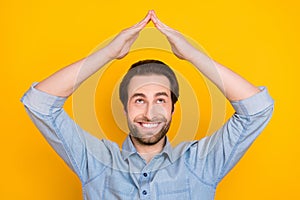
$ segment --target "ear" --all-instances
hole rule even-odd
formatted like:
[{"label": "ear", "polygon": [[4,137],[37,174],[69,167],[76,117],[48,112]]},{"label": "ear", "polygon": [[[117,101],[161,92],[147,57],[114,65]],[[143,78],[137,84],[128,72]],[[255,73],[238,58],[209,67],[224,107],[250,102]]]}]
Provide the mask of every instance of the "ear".
[{"label": "ear", "polygon": [[172,105],[174,106],[173,109],[172,114],[171,112],[172,117],[175,112],[176,108],[176,104]]}]

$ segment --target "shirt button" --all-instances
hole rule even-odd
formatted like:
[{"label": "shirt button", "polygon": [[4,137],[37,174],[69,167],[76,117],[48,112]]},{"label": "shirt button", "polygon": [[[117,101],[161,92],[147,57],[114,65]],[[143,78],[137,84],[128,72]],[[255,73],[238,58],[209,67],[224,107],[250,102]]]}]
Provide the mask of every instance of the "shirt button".
[{"label": "shirt button", "polygon": [[142,194],[145,195],[147,195],[147,191],[145,190],[143,190]]},{"label": "shirt button", "polygon": [[149,175],[147,173],[143,173],[143,176],[146,177]]}]

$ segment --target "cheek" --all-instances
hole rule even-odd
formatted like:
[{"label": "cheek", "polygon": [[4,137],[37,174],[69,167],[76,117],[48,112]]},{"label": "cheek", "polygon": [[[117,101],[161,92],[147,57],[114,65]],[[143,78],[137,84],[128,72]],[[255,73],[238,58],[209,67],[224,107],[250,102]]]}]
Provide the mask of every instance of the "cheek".
[{"label": "cheek", "polygon": [[152,113],[155,115],[162,116],[168,120],[171,119],[172,115],[172,105],[155,105],[154,107],[153,105]]},{"label": "cheek", "polygon": [[159,105],[156,105],[152,106],[152,111],[151,109],[152,114],[166,116],[168,115],[168,108],[167,106]]},{"label": "cheek", "polygon": [[127,109],[127,117],[131,120],[132,120],[136,117],[142,114],[143,114],[143,108],[141,106],[137,107],[138,106],[128,104]]}]

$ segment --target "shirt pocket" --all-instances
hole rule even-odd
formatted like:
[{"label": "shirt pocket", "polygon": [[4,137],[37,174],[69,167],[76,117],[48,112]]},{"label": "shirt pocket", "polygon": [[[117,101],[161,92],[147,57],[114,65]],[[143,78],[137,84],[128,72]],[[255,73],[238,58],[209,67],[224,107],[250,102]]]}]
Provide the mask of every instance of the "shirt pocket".
[{"label": "shirt pocket", "polygon": [[105,184],[105,188],[103,198],[109,200],[132,200],[136,198],[137,192],[136,188],[129,182],[123,181],[125,180],[120,180],[120,178],[106,177]]},{"label": "shirt pocket", "polygon": [[156,186],[157,195],[156,198],[158,200],[171,200],[169,199],[184,200],[191,199],[190,193],[190,189],[189,180],[187,179],[179,179],[181,180],[168,181],[160,182],[155,184]]}]

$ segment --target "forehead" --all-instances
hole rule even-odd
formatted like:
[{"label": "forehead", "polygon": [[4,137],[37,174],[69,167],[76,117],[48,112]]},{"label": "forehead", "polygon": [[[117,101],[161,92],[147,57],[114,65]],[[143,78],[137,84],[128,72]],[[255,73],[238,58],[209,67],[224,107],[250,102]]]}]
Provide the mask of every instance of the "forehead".
[{"label": "forehead", "polygon": [[[166,77],[162,75],[137,75],[139,76],[134,76],[130,81],[129,85],[128,86],[128,95],[130,96],[136,92],[137,91],[144,88],[149,88],[149,86],[157,86],[164,89],[170,90],[170,82],[167,77]],[[151,92],[150,90],[149,92]]]}]

